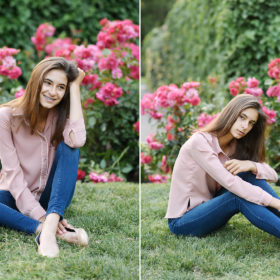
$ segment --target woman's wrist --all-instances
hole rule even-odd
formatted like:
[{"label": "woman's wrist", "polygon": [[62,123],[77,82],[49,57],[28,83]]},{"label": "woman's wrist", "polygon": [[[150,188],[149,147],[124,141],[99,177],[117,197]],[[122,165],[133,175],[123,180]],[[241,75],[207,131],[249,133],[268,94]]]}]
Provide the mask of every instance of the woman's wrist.
[{"label": "woman's wrist", "polygon": [[272,199],[269,205],[267,205],[278,210],[279,212],[280,210],[280,200],[274,197],[272,197]]},{"label": "woman's wrist", "polygon": [[251,166],[250,169],[251,172],[255,174],[257,173],[257,169],[256,165],[253,161],[249,161]]}]

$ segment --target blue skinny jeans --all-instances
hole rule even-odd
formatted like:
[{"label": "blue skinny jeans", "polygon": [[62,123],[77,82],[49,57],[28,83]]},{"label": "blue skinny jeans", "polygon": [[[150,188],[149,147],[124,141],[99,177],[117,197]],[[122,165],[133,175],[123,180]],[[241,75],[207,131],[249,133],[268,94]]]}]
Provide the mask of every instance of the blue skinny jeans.
[{"label": "blue skinny jeans", "polygon": [[[186,213],[181,217],[172,219],[168,219],[169,230],[176,235],[184,235],[200,237],[208,234],[220,228],[226,224],[232,216],[240,212],[254,225],[260,229],[277,237],[280,238],[280,212],[273,208],[258,205],[241,198],[225,189],[223,187],[215,197],[208,201],[195,207]],[[274,197],[280,199],[273,189],[269,186],[265,180],[261,179],[256,179],[256,175],[250,172],[243,172],[238,174],[243,180],[260,187]]]},{"label": "blue skinny jeans", "polygon": [[[76,183],[79,157],[79,149],[74,149],[69,147],[62,141],[57,148],[54,160],[45,189],[40,198],[39,202],[46,211],[46,215],[52,213],[56,213],[60,215],[63,220],[65,210],[71,203],[74,193]],[[40,222],[39,221],[31,218],[20,213],[16,206],[14,198],[9,191],[0,190],[0,225],[30,234],[34,234]]]}]

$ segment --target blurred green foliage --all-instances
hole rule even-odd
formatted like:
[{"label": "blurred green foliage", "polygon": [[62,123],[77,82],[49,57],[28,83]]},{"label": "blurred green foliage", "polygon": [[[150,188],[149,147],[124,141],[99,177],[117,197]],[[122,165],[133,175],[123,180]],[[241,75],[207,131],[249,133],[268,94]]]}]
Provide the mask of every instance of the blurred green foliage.
[{"label": "blurred green foliage", "polygon": [[262,81],[266,77],[267,65],[271,59],[280,55],[280,31],[279,27],[280,19],[279,13],[280,9],[280,1],[250,0],[198,0],[194,1],[188,0],[177,0],[168,14],[166,20],[162,26],[154,29],[147,35],[144,41],[145,57],[145,74],[150,87],[154,89],[163,84],[175,83],[180,84],[189,79],[204,81],[210,76],[218,76],[222,84],[227,84],[230,79],[240,76],[255,76]]},{"label": "blurred green foliage", "polygon": [[164,1],[152,0],[141,0],[141,39],[143,40],[149,31],[155,27],[162,25],[164,21],[167,14],[172,7],[173,3],[174,4],[175,0]]}]

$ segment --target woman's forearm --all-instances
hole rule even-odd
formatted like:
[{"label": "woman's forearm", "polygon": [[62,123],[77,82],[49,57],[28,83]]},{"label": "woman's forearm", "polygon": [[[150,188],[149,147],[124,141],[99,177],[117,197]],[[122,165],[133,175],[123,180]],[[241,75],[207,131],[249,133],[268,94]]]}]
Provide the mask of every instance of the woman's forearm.
[{"label": "woman's forearm", "polygon": [[70,113],[69,118],[71,122],[73,122],[83,118],[82,106],[81,104],[80,89],[80,85],[76,83],[74,83],[70,85]]},{"label": "woman's forearm", "polygon": [[[79,120],[83,118],[83,115],[80,92],[80,85],[85,75],[84,71],[79,68],[78,67],[79,73],[79,74],[77,78],[70,84],[70,109],[69,118],[71,122],[73,122]],[[70,132],[70,137],[72,142],[75,142],[75,137],[73,132]]]}]

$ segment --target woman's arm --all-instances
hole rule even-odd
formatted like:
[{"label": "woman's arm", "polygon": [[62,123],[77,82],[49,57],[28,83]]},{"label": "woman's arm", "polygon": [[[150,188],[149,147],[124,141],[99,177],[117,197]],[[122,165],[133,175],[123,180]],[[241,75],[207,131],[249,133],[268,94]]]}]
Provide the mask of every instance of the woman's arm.
[{"label": "woman's arm", "polygon": [[82,147],[86,140],[86,134],[82,108],[81,102],[80,89],[80,85],[85,75],[84,71],[78,68],[79,70],[79,74],[77,78],[70,84],[70,111],[69,118],[66,123],[63,133],[64,140],[67,145],[73,148]]},{"label": "woman's arm", "polygon": [[[84,71],[79,68],[78,67],[79,73],[78,77],[75,80],[70,83],[70,114],[69,116],[70,122],[74,122],[83,119],[83,114],[81,102],[80,91],[80,85],[85,75]],[[73,132],[71,130],[70,134],[70,137],[73,143],[75,142],[75,136]]]},{"label": "woman's arm", "polygon": [[192,140],[189,150],[189,152],[194,161],[210,176],[217,182],[231,192],[242,198],[254,203],[265,206],[269,205],[272,199],[272,196],[259,187],[251,184],[243,180],[239,177],[232,174],[226,169],[219,159],[217,153],[213,149],[212,145],[208,141],[205,136],[198,132]]},{"label": "woman's arm", "polygon": [[278,180],[278,176],[274,169],[269,166],[268,164],[255,162],[248,160],[238,160],[235,159],[227,161],[224,165],[226,169],[234,175],[236,175],[240,172],[243,172],[250,171],[257,175],[256,176],[257,179],[264,179],[271,182],[275,182]]},{"label": "woman's arm", "polygon": [[18,157],[16,149],[13,143],[11,127],[10,120],[10,115],[9,108],[1,108],[0,113],[0,156],[2,164],[1,177],[2,184],[6,184],[3,186],[9,191],[16,201],[16,205],[20,212],[34,219],[39,220],[46,213],[38,201],[34,197],[29,189],[22,170]]},{"label": "woman's arm", "polygon": [[78,67],[79,73],[79,74],[77,78],[73,81],[70,84],[70,111],[69,120],[73,122],[83,118],[82,105],[81,106],[80,87],[81,83],[84,78],[85,74],[85,72],[79,68]]},{"label": "woman's arm", "polygon": [[234,159],[226,162],[224,165],[227,170],[234,175],[236,175],[241,172],[245,172],[250,171],[256,174],[257,173],[257,169],[255,164],[251,161],[247,160],[238,160]]}]

